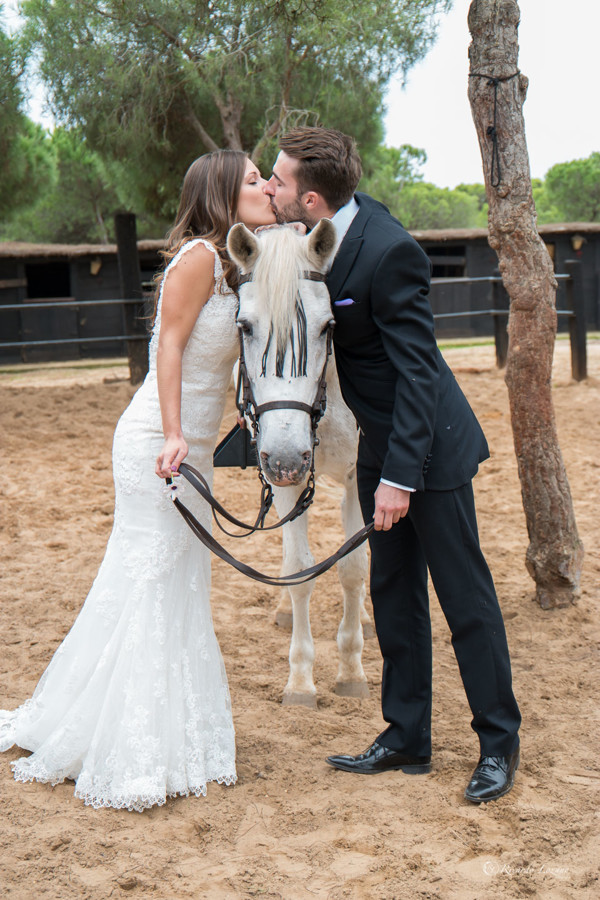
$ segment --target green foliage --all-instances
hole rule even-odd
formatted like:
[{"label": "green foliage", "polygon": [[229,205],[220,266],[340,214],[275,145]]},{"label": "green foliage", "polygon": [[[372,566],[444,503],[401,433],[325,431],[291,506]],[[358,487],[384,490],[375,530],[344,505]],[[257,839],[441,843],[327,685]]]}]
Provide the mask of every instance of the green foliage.
[{"label": "green foliage", "polygon": [[426,163],[427,156],[424,150],[405,144],[398,148],[379,145],[370,153],[362,153],[363,167],[363,176],[359,188],[387,205],[390,209],[396,205],[399,191],[407,184],[422,180],[422,175],[419,171],[420,167]]},{"label": "green foliage", "polygon": [[[455,189],[443,188],[424,182],[419,169],[427,160],[425,151],[406,145],[399,148],[378,147],[369,155],[360,188],[385,203],[407,228],[412,230],[487,227],[488,204],[484,184],[459,184]],[[532,190],[539,224],[574,221],[600,221],[600,153],[596,152],[586,159],[556,165],[549,170],[545,180],[532,179]]]},{"label": "green foliage", "polygon": [[426,182],[407,184],[399,194],[393,211],[407,229],[414,230],[443,229],[461,227],[476,227],[487,224],[485,213],[480,209],[477,197],[466,191],[458,189],[441,188]]},{"label": "green foliage", "polygon": [[536,208],[537,220],[538,225],[565,221],[559,209],[554,205],[549,197],[545,182],[541,179],[532,179],[532,192],[534,203]]},{"label": "green foliage", "polygon": [[389,148],[379,148],[384,151],[380,165],[377,169],[377,153],[373,157],[375,165],[374,173],[361,181],[361,188],[382,201],[408,230],[418,230],[483,227],[487,227],[487,205],[484,185],[462,185],[454,189],[442,188],[422,180],[422,176],[414,167],[423,163],[426,159],[424,151],[406,145],[395,152],[401,155],[393,158],[388,154]]},{"label": "green foliage", "polygon": [[424,182],[420,167],[426,163],[427,157],[425,150],[406,145],[396,148],[379,146],[368,158],[360,188],[385,203],[393,214],[410,230],[421,230],[463,227],[486,227],[488,208],[484,184],[459,185],[456,189],[443,188]]},{"label": "green foliage", "polygon": [[[392,0],[385,4],[364,0],[223,0],[67,0],[27,0],[21,6],[27,22],[22,34],[12,39],[0,31],[0,237],[25,240],[104,241],[112,238],[112,215],[118,207],[136,210],[140,237],[162,234],[174,216],[183,175],[193,158],[217,146],[243,147],[268,174],[275,154],[278,132],[298,123],[321,123],[354,134],[360,148],[364,171],[361,188],[387,204],[408,229],[487,226],[487,203],[483,184],[462,184],[452,190],[425,183],[421,171],[426,151],[406,145],[396,148],[382,146],[382,97],[387,80],[394,71],[407,71],[426,51],[435,36],[435,14],[448,8],[451,0]],[[544,180],[531,183],[539,222],[600,221],[600,152],[583,159],[552,166]],[[51,137],[24,116],[21,82],[28,56],[34,52],[61,126]]]},{"label": "green foliage", "polygon": [[50,166],[47,150],[42,139],[43,133],[41,128],[28,120],[21,109],[23,98],[19,83],[24,64],[24,59],[17,41],[8,37],[0,28],[0,157],[2,161],[0,168],[0,217],[3,221],[11,212],[32,202],[47,180]]},{"label": "green foliage", "polygon": [[476,198],[478,211],[484,211],[487,220],[488,205],[485,185],[481,183],[472,183],[468,184],[462,183],[457,185],[456,190]]},{"label": "green foliage", "polygon": [[40,59],[40,72],[63,124],[81,128],[90,147],[127,166],[127,182],[122,187],[136,207],[166,221],[173,215],[183,173],[192,159],[215,146],[243,147],[268,171],[272,161],[278,132],[300,121],[318,122],[353,133],[366,156],[381,140],[382,91],[393,71],[406,71],[429,47],[435,32],[434,14],[448,8],[451,0],[388,0],[386,4],[363,0],[319,0],[144,0],[77,0],[28,0],[23,5],[28,46],[35,49]]},{"label": "green foliage", "polygon": [[48,172],[45,188],[34,201],[17,211],[1,228],[0,235],[3,239],[44,242],[108,242],[112,235],[112,216],[121,204],[113,184],[117,180],[95,151],[91,151],[81,133],[75,130],[56,129],[50,137],[37,125],[36,131],[33,152],[43,157]]},{"label": "green foliage", "polygon": [[544,187],[546,200],[557,212],[562,222],[572,221],[595,222],[600,221],[600,152],[593,152],[588,158],[557,164],[550,168],[546,174]]}]

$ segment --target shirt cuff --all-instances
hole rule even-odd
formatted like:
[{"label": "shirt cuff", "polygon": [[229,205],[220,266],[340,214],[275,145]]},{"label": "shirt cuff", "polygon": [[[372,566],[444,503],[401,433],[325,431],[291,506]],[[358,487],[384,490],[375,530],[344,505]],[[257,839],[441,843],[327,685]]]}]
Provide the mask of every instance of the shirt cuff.
[{"label": "shirt cuff", "polygon": [[417,490],[414,488],[399,484],[393,482],[383,478],[381,478],[379,482],[411,493]]}]

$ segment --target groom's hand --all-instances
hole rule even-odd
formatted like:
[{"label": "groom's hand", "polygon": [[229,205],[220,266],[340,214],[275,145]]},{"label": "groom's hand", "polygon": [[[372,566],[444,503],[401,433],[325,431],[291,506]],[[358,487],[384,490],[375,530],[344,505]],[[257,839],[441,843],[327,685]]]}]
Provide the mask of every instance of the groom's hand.
[{"label": "groom's hand", "polygon": [[402,518],[406,516],[409,508],[410,496],[410,492],[392,486],[384,483],[380,483],[374,495],[375,502],[374,523],[374,527],[376,531],[382,530],[387,531]]}]

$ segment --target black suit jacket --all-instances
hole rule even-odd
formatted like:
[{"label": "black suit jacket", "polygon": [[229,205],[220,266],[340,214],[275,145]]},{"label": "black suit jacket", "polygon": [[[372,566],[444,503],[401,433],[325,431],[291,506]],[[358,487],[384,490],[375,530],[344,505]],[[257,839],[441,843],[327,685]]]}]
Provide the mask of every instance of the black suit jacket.
[{"label": "black suit jacket", "polygon": [[428,297],[431,267],[427,256],[386,207],[363,193],[355,194],[360,208],[337,253],[327,280],[336,322],[334,342],[340,385],[345,401],[354,414],[372,457],[381,465],[381,477],[416,489],[450,490],[468,482],[477,471],[479,462],[489,456],[486,440],[476,418],[450,370],[440,354],[435,341],[433,319]]}]

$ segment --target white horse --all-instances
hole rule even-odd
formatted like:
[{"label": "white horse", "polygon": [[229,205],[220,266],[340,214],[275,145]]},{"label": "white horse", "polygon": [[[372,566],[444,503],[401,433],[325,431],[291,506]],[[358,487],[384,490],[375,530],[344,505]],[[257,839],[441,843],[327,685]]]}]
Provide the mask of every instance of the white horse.
[{"label": "white horse", "polygon": [[[315,475],[327,474],[343,485],[342,518],[347,538],[363,526],[356,485],[357,425],[341,396],[333,354],[327,359],[327,332],[333,323],[329,296],[324,281],[309,280],[307,273],[324,273],[335,246],[335,228],[326,218],[306,237],[287,227],[269,229],[256,236],[239,223],[228,233],[228,253],[250,279],[241,284],[238,324],[243,333],[245,365],[257,407],[277,401],[291,401],[312,407],[326,361],[327,409],[318,426],[318,446],[313,448],[314,435],[309,414],[299,408],[268,409],[260,414],[256,451],[264,474],[274,486],[274,503],[281,518],[293,508],[306,482],[314,449]],[[372,634],[372,625],[364,606],[368,556],[364,544],[338,563],[338,574],[344,597],[343,615],[336,638],[340,657],[335,691],[343,696],[368,697],[368,687],[362,665],[363,633]],[[277,611],[276,622],[282,625],[292,624],[289,679],[283,694],[283,703],[316,707],[316,690],[313,680],[314,647],[309,620],[309,603],[314,584],[313,580],[289,588]],[[283,576],[308,567],[315,563],[308,544],[307,513],[283,526]]]}]

